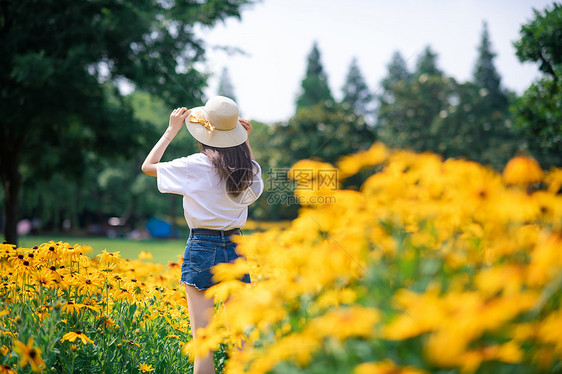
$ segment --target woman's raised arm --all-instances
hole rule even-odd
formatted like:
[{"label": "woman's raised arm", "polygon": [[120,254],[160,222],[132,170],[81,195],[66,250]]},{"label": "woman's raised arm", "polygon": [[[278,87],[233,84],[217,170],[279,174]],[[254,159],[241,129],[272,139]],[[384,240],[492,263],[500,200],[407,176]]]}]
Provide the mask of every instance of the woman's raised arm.
[{"label": "woman's raised arm", "polygon": [[150,152],[142,165],[142,170],[145,174],[156,177],[157,175],[157,165],[160,161],[165,151],[170,143],[180,130],[182,127],[186,117],[190,114],[191,111],[184,107],[180,108],[177,108],[171,113],[168,127],[163,135]]}]

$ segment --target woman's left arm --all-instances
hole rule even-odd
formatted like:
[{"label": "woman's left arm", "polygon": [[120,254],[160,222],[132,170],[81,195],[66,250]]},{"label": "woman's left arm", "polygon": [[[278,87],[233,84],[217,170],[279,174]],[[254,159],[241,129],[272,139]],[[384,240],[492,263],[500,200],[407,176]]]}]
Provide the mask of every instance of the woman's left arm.
[{"label": "woman's left arm", "polygon": [[186,117],[190,114],[191,111],[184,107],[175,109],[171,114],[168,127],[163,135],[150,152],[142,165],[142,170],[146,175],[157,177],[157,165],[160,161],[165,151],[170,143],[182,127]]}]

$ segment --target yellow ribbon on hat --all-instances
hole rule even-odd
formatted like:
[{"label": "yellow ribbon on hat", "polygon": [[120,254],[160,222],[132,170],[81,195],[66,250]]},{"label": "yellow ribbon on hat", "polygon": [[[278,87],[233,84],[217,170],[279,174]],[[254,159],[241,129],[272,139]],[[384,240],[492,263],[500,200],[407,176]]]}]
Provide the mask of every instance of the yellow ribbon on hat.
[{"label": "yellow ribbon on hat", "polygon": [[188,121],[192,123],[199,123],[204,127],[210,132],[214,132],[212,131],[215,130],[215,127],[207,120],[203,118],[198,116],[199,115],[190,114]]}]

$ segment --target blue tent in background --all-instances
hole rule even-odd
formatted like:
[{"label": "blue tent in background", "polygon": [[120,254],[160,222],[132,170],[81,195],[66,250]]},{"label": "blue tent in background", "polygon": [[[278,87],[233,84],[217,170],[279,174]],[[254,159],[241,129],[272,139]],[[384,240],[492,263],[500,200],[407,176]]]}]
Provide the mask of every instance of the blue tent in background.
[{"label": "blue tent in background", "polygon": [[158,238],[167,238],[171,236],[172,232],[172,225],[166,221],[162,220],[152,217],[147,222],[145,226],[149,233],[151,237]]}]

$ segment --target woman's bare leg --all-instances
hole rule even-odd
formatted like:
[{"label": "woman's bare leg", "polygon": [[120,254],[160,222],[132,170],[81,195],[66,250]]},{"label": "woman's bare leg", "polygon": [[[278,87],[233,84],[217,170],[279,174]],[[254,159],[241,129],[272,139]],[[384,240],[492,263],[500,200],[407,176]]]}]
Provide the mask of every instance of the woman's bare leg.
[{"label": "woman's bare leg", "polygon": [[[188,308],[192,333],[195,338],[195,336],[197,329],[206,327],[211,320],[214,310],[214,299],[205,297],[205,291],[201,291],[192,286],[186,285],[186,289]],[[215,372],[213,360],[213,354],[211,351],[207,356],[200,358],[195,357],[194,366],[194,374],[214,374]]]}]

